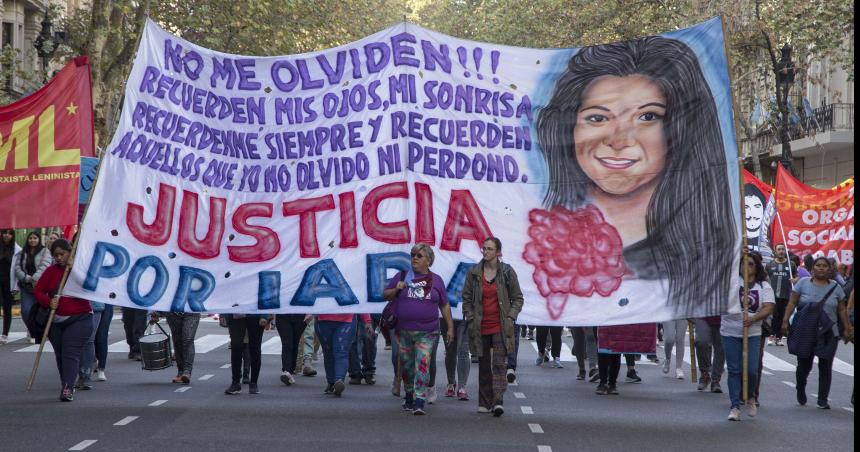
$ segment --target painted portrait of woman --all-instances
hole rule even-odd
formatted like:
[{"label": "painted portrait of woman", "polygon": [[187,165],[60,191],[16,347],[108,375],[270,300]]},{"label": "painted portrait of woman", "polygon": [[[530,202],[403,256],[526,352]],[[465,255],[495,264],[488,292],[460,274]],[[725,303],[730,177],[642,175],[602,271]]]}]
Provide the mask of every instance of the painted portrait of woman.
[{"label": "painted portrait of woman", "polygon": [[[531,239],[522,256],[536,268],[534,278],[553,318],[559,318],[569,297],[611,296],[627,279],[663,281],[672,318],[696,317],[725,311],[730,293],[737,232],[726,166],[727,161],[715,102],[695,54],[684,42],[664,37],[646,37],[624,42],[583,48],[572,57],[555,85],[548,104],[537,114],[537,135],[548,169],[548,185],[542,204],[546,210],[536,209],[530,213]],[[552,245],[540,244],[536,237],[547,231],[556,237]],[[563,230],[551,224],[580,225]]]}]

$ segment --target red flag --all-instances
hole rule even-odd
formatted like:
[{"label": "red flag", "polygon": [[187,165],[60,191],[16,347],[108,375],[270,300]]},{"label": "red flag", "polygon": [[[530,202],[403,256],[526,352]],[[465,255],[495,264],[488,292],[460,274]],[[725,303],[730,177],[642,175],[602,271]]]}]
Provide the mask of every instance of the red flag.
[{"label": "red flag", "polygon": [[0,228],[20,228],[77,224],[77,220],[80,156],[94,156],[93,119],[90,69],[88,57],[82,56],[73,59],[50,81],[35,93],[9,105],[0,107],[0,200]]},{"label": "red flag", "polygon": [[[840,263],[853,264],[854,233],[854,178],[852,177],[837,186],[823,190],[808,186],[799,181],[781,166],[777,169],[776,190],[777,208],[780,214],[785,239],[789,248],[800,255],[811,254],[822,254],[828,257],[835,257]],[[783,234],[774,234],[781,243]]]}]

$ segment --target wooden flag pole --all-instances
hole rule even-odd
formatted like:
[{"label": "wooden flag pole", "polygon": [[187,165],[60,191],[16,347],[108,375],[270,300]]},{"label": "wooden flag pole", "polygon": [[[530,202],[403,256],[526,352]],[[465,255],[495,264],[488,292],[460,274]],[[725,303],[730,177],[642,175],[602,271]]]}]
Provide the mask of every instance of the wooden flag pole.
[{"label": "wooden flag pole", "polygon": [[[734,81],[732,60],[729,48],[730,36],[727,26],[725,16],[721,16],[724,44],[724,48],[727,64],[732,102],[732,110],[735,129],[735,137],[737,145],[738,159],[739,199],[741,230],[742,235],[741,246],[741,257],[746,256],[748,243],[746,229],[744,194],[743,163],[743,158],[739,134],[738,116],[735,110],[737,103],[733,88]],[[747,400],[749,382],[748,378],[749,362],[749,328],[744,325],[742,343],[742,400]],[[748,270],[746,265],[742,265],[743,271],[743,283],[742,300],[743,320],[745,325],[748,318]]]},{"label": "wooden flag pole", "polygon": [[[50,312],[48,320],[36,355],[31,373],[26,386],[26,390],[30,391],[35,380],[46,340],[53,323],[56,311],[54,307]],[[59,300],[64,288],[74,260],[80,235],[81,229],[78,230],[72,245],[72,249],[67,262],[64,273],[55,298]],[[100,158],[90,193],[90,198],[94,194],[99,178],[101,167],[104,159]],[[85,208],[81,223],[82,226],[87,215],[90,204],[88,200]],[[55,349],[54,353],[60,353],[61,351]]]},{"label": "wooden flag pole", "polygon": [[695,345],[695,333],[694,322],[691,320],[687,320],[689,333],[691,370],[691,379],[693,384],[696,384],[698,379],[697,370],[697,365]]}]

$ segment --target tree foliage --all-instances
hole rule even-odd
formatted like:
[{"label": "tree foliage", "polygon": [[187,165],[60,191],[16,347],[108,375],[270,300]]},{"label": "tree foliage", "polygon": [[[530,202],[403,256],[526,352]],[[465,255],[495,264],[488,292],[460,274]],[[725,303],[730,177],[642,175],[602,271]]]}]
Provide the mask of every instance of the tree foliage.
[{"label": "tree foliage", "polygon": [[351,42],[405,19],[422,26],[457,37],[524,47],[572,47],[610,42],[683,28],[717,15],[724,15],[731,37],[729,48],[734,65],[734,88],[742,111],[749,111],[756,93],[774,88],[774,57],[778,61],[780,44],[790,41],[796,52],[795,60],[802,68],[807,61],[826,59],[843,66],[853,79],[853,2],[846,0],[610,0],[599,2],[580,0],[349,0],[248,0],[211,0],[204,2],[193,0],[93,0],[91,6],[69,14],[65,25],[72,39],[65,56],[82,53],[92,56],[96,123],[100,144],[106,144],[121,101],[124,82],[128,74],[142,24],[147,14],[168,30],[202,46],[230,53],[257,55],[291,54],[318,50]]}]

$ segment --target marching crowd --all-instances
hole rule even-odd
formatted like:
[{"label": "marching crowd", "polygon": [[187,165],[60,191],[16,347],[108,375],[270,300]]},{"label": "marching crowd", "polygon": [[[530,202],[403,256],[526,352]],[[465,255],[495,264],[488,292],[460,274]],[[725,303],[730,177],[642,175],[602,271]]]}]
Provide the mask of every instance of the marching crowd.
[{"label": "marching crowd", "polygon": [[[443,396],[471,400],[466,388],[472,362],[478,362],[478,412],[502,416],[506,387],[517,379],[517,356],[521,339],[536,340],[540,352],[535,364],[561,368],[562,326],[519,326],[517,319],[524,301],[515,269],[501,260],[502,242],[491,236],[481,245],[483,259],[467,273],[462,292],[463,320],[453,319],[444,281],[430,270],[435,258],[432,247],[420,243],[411,248],[411,270],[396,273],[382,293],[388,304],[381,315],[355,314],[224,314],[218,320],[229,330],[232,382],[224,393],[236,396],[246,384],[249,394],[259,394],[262,340],[265,329],[276,328],[282,343],[280,381],[289,386],[296,383],[296,375],[315,376],[313,365],[317,346],[322,349],[326,385],[323,392],[340,398],[348,384],[376,384],[377,334],[383,335],[395,374],[390,393],[402,399],[402,409],[422,416],[437,397],[436,365],[440,339],[444,344],[446,385]],[[742,406],[750,417],[757,415],[764,346],[789,346],[789,352],[797,357],[796,379],[797,403],[805,406],[807,379],[817,356],[818,366],[817,408],[828,409],[833,361],[840,340],[853,343],[854,266],[839,265],[832,258],[805,256],[803,262],[778,244],[772,261],[764,265],[760,254],[752,251],[743,254],[738,272],[745,284],[738,288],[738,301],[746,297],[747,315],[736,314],[649,324],[570,328],[578,370],[576,379],[597,383],[597,395],[616,395],[622,354],[626,360],[626,382],[641,383],[635,364],[641,355],[658,364],[656,341],[663,341],[662,372],[670,375],[674,358],[674,377],[685,379],[682,367],[687,326],[693,325],[696,364],[699,371],[697,390],[721,393],[724,373],[730,401],[729,420],[740,421]],[[20,296],[22,318],[29,330],[28,341],[40,340],[50,309],[57,309],[48,336],[53,348],[62,385],[60,400],[72,402],[76,389],[92,389],[92,381],[106,381],[107,337],[114,306],[57,295],[70,257],[71,243],[53,232],[43,243],[40,233],[30,232],[22,249],[15,243],[12,229],[0,231],[0,269],[0,290],[2,297],[3,327],[0,344],[7,343],[11,325],[13,294]],[[190,384],[195,356],[194,341],[201,315],[197,313],[152,312],[122,307],[122,318],[131,359],[141,360],[141,341],[148,326],[164,318],[169,328],[177,371],[173,383]],[[742,398],[743,336],[748,328],[748,398]]]}]

